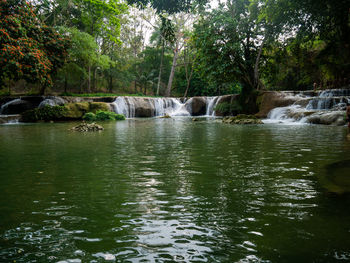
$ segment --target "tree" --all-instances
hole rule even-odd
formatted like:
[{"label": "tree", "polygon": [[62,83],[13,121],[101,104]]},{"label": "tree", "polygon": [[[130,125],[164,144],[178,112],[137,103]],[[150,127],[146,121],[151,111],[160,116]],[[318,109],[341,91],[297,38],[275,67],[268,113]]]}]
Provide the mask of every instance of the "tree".
[{"label": "tree", "polygon": [[0,3],[0,14],[1,18],[0,25],[0,65],[1,69],[0,78],[0,85],[3,84],[4,78],[8,78],[15,81],[23,79],[31,83],[41,83],[41,88],[40,92],[44,93],[45,89],[52,86],[52,76],[64,62],[66,58],[69,41],[60,35],[53,29],[40,22],[36,16],[31,5],[23,0],[2,0]]},{"label": "tree", "polygon": [[237,0],[235,1],[228,1],[226,5],[221,5],[216,9],[204,14],[199,22],[195,27],[194,36],[194,43],[197,50],[197,60],[198,68],[208,79],[209,83],[215,83],[220,88],[227,85],[234,85],[238,82],[242,86],[241,103],[246,104],[252,100],[251,96],[254,90],[258,89],[261,85],[260,79],[257,73],[257,68],[261,63],[261,52],[262,46],[266,37],[266,31],[263,22],[258,19],[258,13],[256,9],[252,9],[251,2],[247,0]]},{"label": "tree", "polygon": [[205,4],[209,1],[207,0],[129,0],[127,1],[131,4],[136,4],[140,7],[144,7],[148,5],[148,4],[152,6],[159,13],[168,12],[166,13],[172,14],[182,12],[187,12],[191,10],[196,5],[201,5]]}]

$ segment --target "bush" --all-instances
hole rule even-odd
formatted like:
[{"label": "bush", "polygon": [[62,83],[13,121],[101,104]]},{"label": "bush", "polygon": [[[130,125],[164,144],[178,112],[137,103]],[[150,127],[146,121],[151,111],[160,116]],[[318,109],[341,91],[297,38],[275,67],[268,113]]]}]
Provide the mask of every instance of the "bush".
[{"label": "bush", "polygon": [[96,119],[96,115],[94,113],[90,112],[86,113],[83,117],[83,120],[88,121],[95,121]]},{"label": "bush", "polygon": [[125,116],[120,114],[117,114],[113,112],[98,110],[95,114],[91,112],[86,113],[83,117],[84,120],[89,121],[98,121],[115,120],[125,120]]},{"label": "bush", "polygon": [[42,108],[38,108],[31,110],[26,111],[21,115],[21,119],[23,122],[27,122],[46,121],[59,120],[63,118],[66,111],[65,107],[61,106],[53,106],[47,105]]}]

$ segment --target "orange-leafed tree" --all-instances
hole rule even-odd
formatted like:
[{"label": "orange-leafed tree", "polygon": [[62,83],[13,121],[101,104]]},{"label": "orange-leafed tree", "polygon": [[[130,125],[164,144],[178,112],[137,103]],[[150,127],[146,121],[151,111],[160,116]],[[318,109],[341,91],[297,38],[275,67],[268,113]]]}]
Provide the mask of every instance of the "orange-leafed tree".
[{"label": "orange-leafed tree", "polygon": [[0,89],[6,79],[17,81],[23,79],[30,83],[36,83],[40,84],[40,93],[43,94],[47,88],[52,87],[52,76],[64,63],[67,56],[67,51],[70,41],[65,37],[57,33],[54,28],[47,26],[38,19],[31,4],[23,0],[0,0],[0,69]]}]

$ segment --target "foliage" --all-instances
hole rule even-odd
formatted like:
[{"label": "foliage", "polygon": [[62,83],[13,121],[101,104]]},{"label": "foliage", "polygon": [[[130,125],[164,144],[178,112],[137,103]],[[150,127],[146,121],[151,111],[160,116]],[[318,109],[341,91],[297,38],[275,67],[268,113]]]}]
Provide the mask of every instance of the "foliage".
[{"label": "foliage", "polygon": [[98,110],[95,114],[91,112],[86,113],[83,117],[83,120],[90,121],[99,121],[116,120],[125,120],[125,116],[120,114],[117,114],[113,112]]},{"label": "foliage", "polygon": [[64,113],[65,115],[66,110],[64,106],[54,106],[46,105],[44,107],[26,111],[21,115],[21,120],[24,122],[48,121],[60,120],[60,119],[64,118]]},{"label": "foliage", "polygon": [[[67,92],[69,93],[61,93],[60,96],[78,97],[110,97],[127,96],[134,96],[141,97],[145,96],[145,95],[141,93],[133,94],[125,94],[107,93],[85,93],[79,94],[75,93],[71,93]],[[147,97],[157,97],[155,96],[151,96],[147,95]]]},{"label": "foliage", "polygon": [[0,0],[0,14],[1,18],[0,23],[0,68],[2,69],[0,75],[0,87],[2,86],[4,78],[8,78],[15,81],[23,79],[31,83],[40,83],[43,87],[41,91],[43,93],[47,87],[52,87],[52,75],[63,65],[67,55],[67,49],[69,45],[69,41],[56,32],[53,28],[49,27],[40,21],[36,16],[31,5],[23,0]]},{"label": "foliage", "polygon": [[225,102],[217,104],[214,110],[220,112],[223,116],[232,115],[236,115],[242,112],[243,109],[242,108],[240,104],[236,100],[231,103],[227,102]]},{"label": "foliage", "polygon": [[165,12],[172,14],[173,13],[177,13],[183,11],[189,11],[193,8],[195,4],[202,4],[202,5],[208,2],[208,0],[128,0],[128,2],[132,4],[136,3],[139,7],[143,7],[149,4],[154,8],[160,13]]},{"label": "foliage", "polygon": [[90,112],[86,113],[83,117],[83,120],[88,121],[95,121],[96,119],[96,115],[94,113]]}]

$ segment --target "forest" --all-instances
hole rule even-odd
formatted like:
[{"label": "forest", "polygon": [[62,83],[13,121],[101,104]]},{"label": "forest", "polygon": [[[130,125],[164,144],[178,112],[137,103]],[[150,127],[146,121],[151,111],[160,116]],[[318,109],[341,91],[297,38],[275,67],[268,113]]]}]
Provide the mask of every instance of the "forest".
[{"label": "forest", "polygon": [[61,95],[98,93],[119,94],[132,94],[142,96],[208,96],[241,93],[249,94],[256,90],[300,90],[332,88],[339,88],[349,84],[350,68],[350,0],[236,0],[218,1],[196,0],[128,0],[38,0],[34,1],[14,0],[0,0],[0,25],[0,95],[21,94],[57,94]]}]

